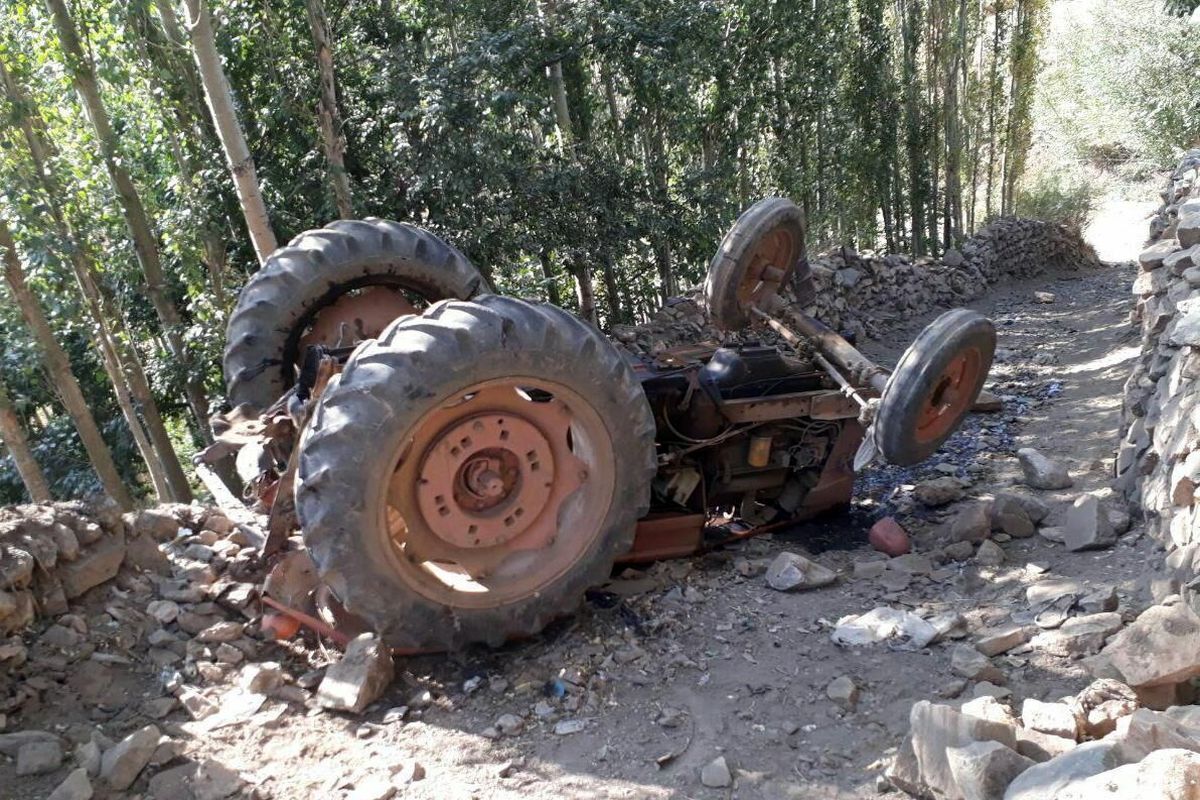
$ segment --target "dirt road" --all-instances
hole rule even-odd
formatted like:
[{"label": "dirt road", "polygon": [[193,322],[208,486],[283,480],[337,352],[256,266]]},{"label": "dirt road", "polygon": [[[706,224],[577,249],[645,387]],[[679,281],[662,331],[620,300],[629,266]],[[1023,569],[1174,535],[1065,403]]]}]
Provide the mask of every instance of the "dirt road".
[{"label": "dirt road", "polygon": [[[908,729],[908,711],[916,700],[970,695],[982,689],[952,672],[947,642],[910,652],[879,644],[850,648],[835,645],[829,633],[840,618],[885,606],[922,615],[959,612],[970,632],[1027,616],[1025,586],[1042,574],[1074,578],[1091,587],[1115,586],[1123,611],[1144,605],[1150,546],[1134,528],[1113,550],[1073,554],[1043,537],[1002,540],[1002,565],[950,558],[939,525],[971,504],[1019,481],[1015,450],[1029,445],[1068,463],[1076,482],[1070,490],[1038,493],[1054,507],[1044,525],[1054,526],[1075,493],[1104,487],[1110,473],[1123,383],[1137,346],[1127,322],[1131,263],[1006,287],[973,305],[996,320],[1000,347],[990,386],[1003,400],[1002,412],[974,415],[938,456],[915,469],[873,466],[862,475],[853,512],[696,558],[626,572],[590,596],[583,610],[535,639],[496,650],[402,661],[392,690],[360,717],[322,711],[296,686],[238,715],[236,689],[226,695],[230,724],[214,729],[211,719],[196,721],[166,698],[172,667],[157,667],[144,647],[135,663],[67,662],[34,644],[30,660],[45,659],[55,687],[6,728],[54,730],[74,741],[87,741],[97,728],[114,741],[153,720],[173,743],[131,790],[153,797],[387,798],[393,771],[424,773],[401,792],[415,798],[697,797],[862,798],[877,796],[880,769]],[[1075,692],[1088,681],[1081,664],[1024,646],[996,659],[1006,685],[981,690],[1045,699]],[[834,586],[785,594],[768,588],[761,571],[783,550],[806,553],[840,573]],[[890,513],[911,532],[916,554],[883,569],[865,541],[870,524]],[[280,662],[293,679],[334,656],[288,644],[263,646],[251,659]],[[11,761],[0,759],[0,797],[43,798],[67,772],[17,779]],[[913,499],[914,484],[950,474],[968,487],[959,503],[931,509]],[[135,579],[91,593],[89,621],[148,588]],[[862,343],[869,354],[889,364],[932,315],[894,332],[893,341]],[[1106,229],[1105,255],[1136,253],[1137,220],[1120,230]],[[732,785],[709,788],[701,778],[704,767],[723,755]],[[835,679],[850,679],[855,699],[827,691]],[[209,781],[196,781],[188,762],[203,762]],[[1053,292],[1053,303],[1036,302],[1033,290]],[[725,782],[714,766],[705,773],[708,784]]]}]

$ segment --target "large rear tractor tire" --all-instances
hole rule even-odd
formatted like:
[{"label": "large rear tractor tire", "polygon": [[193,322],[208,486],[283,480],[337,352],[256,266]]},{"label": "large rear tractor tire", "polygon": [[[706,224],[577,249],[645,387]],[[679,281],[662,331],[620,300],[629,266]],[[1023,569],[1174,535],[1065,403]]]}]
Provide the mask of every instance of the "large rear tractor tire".
[{"label": "large rear tractor tire", "polygon": [[957,429],[976,401],[989,373],[996,345],[995,327],[987,317],[968,309],[955,309],[946,312],[925,328],[904,353],[884,388],[876,418],[876,444],[888,462],[902,466],[912,466],[930,457]]},{"label": "large rear tractor tire", "polygon": [[469,299],[488,289],[483,277],[462,253],[429,231],[410,225],[371,218],[336,221],[324,228],[307,231],[270,255],[261,269],[246,284],[228,321],[224,365],[229,403],[235,406],[246,403],[261,411],[276,401],[295,381],[295,369],[308,345],[352,344],[378,335],[384,326],[400,315],[415,313],[439,299]]},{"label": "large rear tractor tire", "polygon": [[654,418],[640,385],[617,349],[599,333],[561,309],[485,294],[472,302],[446,301],[390,324],[377,339],[361,344],[323,394],[301,439],[295,502],[305,541],[322,577],[350,612],[365,618],[393,647],[424,650],[456,649],[475,642],[493,645],[539,632],[549,621],[573,611],[587,589],[607,579],[616,557],[630,549],[637,519],[647,510],[655,467]]}]

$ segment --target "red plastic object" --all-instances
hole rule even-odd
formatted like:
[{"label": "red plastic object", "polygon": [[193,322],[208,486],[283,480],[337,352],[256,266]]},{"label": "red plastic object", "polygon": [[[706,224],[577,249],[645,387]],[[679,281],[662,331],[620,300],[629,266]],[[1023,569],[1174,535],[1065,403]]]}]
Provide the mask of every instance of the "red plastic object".
[{"label": "red plastic object", "polygon": [[893,557],[899,556],[910,552],[911,548],[909,536],[902,526],[892,517],[886,517],[876,522],[870,530],[868,540],[874,549]]}]

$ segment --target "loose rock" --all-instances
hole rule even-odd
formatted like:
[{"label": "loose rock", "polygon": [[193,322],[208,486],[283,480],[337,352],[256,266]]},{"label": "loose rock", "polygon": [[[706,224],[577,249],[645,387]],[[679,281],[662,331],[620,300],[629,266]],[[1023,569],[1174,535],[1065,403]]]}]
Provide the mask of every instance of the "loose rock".
[{"label": "loose rock", "polygon": [[859,694],[859,690],[853,679],[848,676],[839,676],[829,683],[826,689],[826,695],[833,701],[846,710],[853,711],[857,705]]},{"label": "loose rock", "polygon": [[63,782],[58,785],[48,797],[47,800],[89,800],[93,795],[93,788],[86,771],[81,768],[71,772]]},{"label": "loose rock", "polygon": [[393,662],[388,648],[373,633],[364,633],[351,640],[339,662],[328,667],[316,694],[317,701],[322,707],[359,713],[381,696],[394,678]]},{"label": "loose rock", "polygon": [[1035,449],[1031,448],[1021,448],[1017,453],[1026,485],[1036,489],[1052,490],[1069,488],[1074,482],[1065,466],[1047,457]]},{"label": "loose rock", "polygon": [[1048,734],[1075,740],[1078,734],[1078,723],[1072,709],[1064,703],[1052,703],[1030,698],[1024,701],[1021,710],[1021,719],[1025,727]]},{"label": "loose rock", "polygon": [[1028,768],[1034,766],[1035,762],[1003,744],[993,741],[979,741],[960,747],[952,747],[947,750],[947,761],[959,793],[964,800],[1002,800],[1005,790],[1014,779]]},{"label": "loose rock", "polygon": [[63,759],[63,752],[57,741],[31,741],[21,746],[17,753],[16,766],[16,774],[20,776],[37,775],[52,772],[59,767]]},{"label": "loose rock", "polygon": [[700,778],[703,785],[710,788],[722,788],[729,787],[732,783],[732,775],[724,756],[720,756],[707,764],[702,768]]},{"label": "loose rock", "polygon": [[149,761],[159,743],[160,731],[155,725],[149,725],[129,735],[105,752],[102,758],[100,775],[112,790],[123,791],[129,787]]},{"label": "loose rock", "polygon": [[782,552],[773,560],[766,573],[767,585],[778,591],[805,590],[828,585],[836,581],[836,572],[800,555],[789,552]]},{"label": "loose rock", "polygon": [[1118,538],[1105,510],[1096,496],[1087,493],[1077,498],[1067,513],[1063,529],[1063,542],[1068,550],[1076,551],[1105,548],[1114,544]]}]

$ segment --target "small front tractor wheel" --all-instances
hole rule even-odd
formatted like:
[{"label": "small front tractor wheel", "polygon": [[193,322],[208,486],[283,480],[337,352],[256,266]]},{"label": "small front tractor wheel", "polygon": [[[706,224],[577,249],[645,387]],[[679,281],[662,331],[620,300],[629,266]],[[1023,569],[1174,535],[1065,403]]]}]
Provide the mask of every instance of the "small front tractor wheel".
[{"label": "small front tractor wheel", "polygon": [[[723,330],[735,331],[755,323],[752,309],[768,310],[776,294],[792,279],[793,273],[805,257],[805,224],[803,210],[788,198],[770,197],[758,201],[743,213],[724,237],[709,267],[704,287],[706,304],[713,322]],[[811,274],[806,272],[801,278],[811,283]]]},{"label": "small front tractor wheel", "polygon": [[573,611],[587,588],[606,580],[616,557],[630,549],[637,519],[647,510],[655,464],[653,415],[641,387],[621,353],[599,333],[561,309],[486,294],[473,302],[445,301],[389,325],[377,339],[361,344],[322,396],[301,439],[295,502],[305,541],[323,579],[350,611],[364,618],[394,647],[423,650],[455,649],[476,642],[493,645],[538,632],[553,619]]},{"label": "small front tractor wheel", "polygon": [[955,309],[945,313],[925,328],[904,353],[884,389],[877,414],[875,439],[881,453],[891,463],[909,467],[930,457],[957,428],[974,404],[988,375],[996,347],[996,333],[993,323],[983,315],[967,309]]},{"label": "small front tractor wheel", "polygon": [[270,406],[294,383],[296,369],[308,345],[349,345],[375,336],[396,317],[417,312],[435,301],[449,298],[468,299],[488,289],[482,276],[462,253],[429,231],[407,224],[370,218],[363,220],[339,220],[321,229],[306,231],[270,255],[264,265],[246,284],[228,321],[224,365],[228,399],[233,406],[246,403],[261,411]]}]

